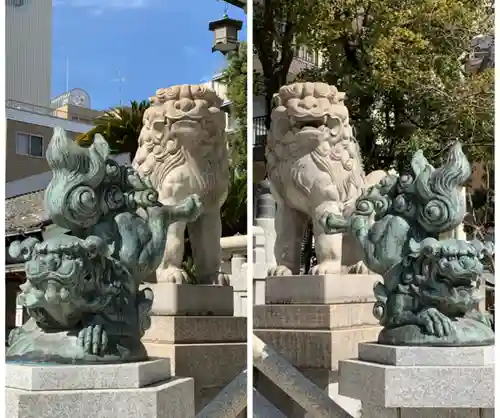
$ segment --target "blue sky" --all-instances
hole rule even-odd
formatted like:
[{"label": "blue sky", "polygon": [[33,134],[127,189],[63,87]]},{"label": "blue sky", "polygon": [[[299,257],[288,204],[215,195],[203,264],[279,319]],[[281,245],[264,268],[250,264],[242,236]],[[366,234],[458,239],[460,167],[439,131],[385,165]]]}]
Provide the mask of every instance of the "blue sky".
[{"label": "blue sky", "polygon": [[[225,59],[219,52],[211,53],[213,35],[208,29],[208,22],[222,18],[227,6],[229,17],[246,21],[245,15],[242,10],[217,0],[53,0],[53,60],[52,93],[53,97],[66,91],[66,56],[69,63],[69,88],[81,88],[89,92],[93,109],[105,109],[120,104],[120,83],[122,90],[121,98],[124,104],[131,100],[141,100],[149,98],[159,88],[177,84],[196,84],[206,81],[224,67]],[[246,40],[246,29],[245,24],[239,35],[241,40]],[[121,71],[125,79],[123,83],[116,82]]]}]

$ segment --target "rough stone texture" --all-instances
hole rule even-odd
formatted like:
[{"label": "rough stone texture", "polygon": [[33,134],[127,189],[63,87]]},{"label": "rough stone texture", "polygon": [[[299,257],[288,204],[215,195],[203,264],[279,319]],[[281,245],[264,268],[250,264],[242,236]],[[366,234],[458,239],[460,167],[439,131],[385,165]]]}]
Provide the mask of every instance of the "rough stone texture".
[{"label": "rough stone texture", "polygon": [[233,288],[229,286],[205,285],[178,284],[172,283],[153,283],[146,286],[152,289],[155,296],[152,308],[152,315],[205,315],[232,316],[234,312]]},{"label": "rough stone texture", "polygon": [[143,387],[157,382],[164,381],[170,377],[170,361],[166,359],[157,359],[149,361],[134,363],[125,363],[117,365],[101,365],[97,367],[91,367],[84,365],[55,365],[51,366],[35,365],[6,364],[6,374],[5,385],[10,388],[31,391],[38,391],[100,389],[130,389]]},{"label": "rough stone texture", "polygon": [[267,305],[255,306],[253,311],[254,329],[315,329],[319,330],[343,328],[349,327],[378,326],[379,322],[372,314],[373,304],[369,303],[345,303],[347,304],[327,305]]},{"label": "rough stone texture", "polygon": [[195,400],[197,413],[204,406],[243,370],[247,367],[246,318],[238,317],[216,317],[212,316],[196,317],[171,317],[153,316],[151,331],[145,337],[143,341],[149,355],[153,357],[164,357],[170,359],[173,375],[194,377],[195,383]]},{"label": "rough stone texture", "polygon": [[266,283],[265,296],[266,304],[322,304],[353,303],[374,302],[375,300],[373,289],[375,283],[381,280],[380,276],[372,274],[365,275],[363,274],[333,274],[331,275],[311,275],[268,277]]},{"label": "rough stone texture", "polygon": [[358,399],[364,402],[390,408],[431,408],[435,407],[448,408],[494,408],[494,366],[407,366],[395,366],[383,365],[355,360],[346,360],[339,363],[340,384],[338,392],[342,395]]},{"label": "rough stone texture", "polygon": [[134,389],[75,390],[45,391],[31,392],[17,389],[7,388],[6,393],[6,417],[11,418],[90,418],[194,418],[194,383],[192,378],[173,378],[168,381],[155,384],[144,388]]},{"label": "rough stone texture", "polygon": [[[361,407],[361,402],[358,400],[339,395],[338,388],[338,371],[330,371],[324,368],[297,368],[303,375],[321,389],[327,392],[334,401],[353,417],[357,417],[357,414]],[[286,416],[289,418],[308,418],[307,412],[264,375],[259,372],[257,378],[254,377],[254,385],[262,395],[267,399]]]},{"label": "rough stone texture", "polygon": [[481,418],[481,409],[471,409],[467,408],[461,409],[432,408],[420,408],[410,409],[400,408],[400,418]]},{"label": "rough stone texture", "polygon": [[229,162],[225,131],[225,113],[221,108],[223,101],[214,91],[203,85],[179,85],[157,90],[156,94],[150,99],[151,105],[144,113],[142,129],[138,139],[138,147],[132,165],[141,175],[148,176],[159,195],[160,202],[164,204],[177,204],[191,194],[196,194],[201,197],[203,208],[201,215],[195,220],[187,222],[177,222],[170,225],[167,231],[167,242],[163,258],[156,275],[158,282],[168,283],[185,283],[189,277],[182,267],[184,248],[184,236],[186,228],[189,235],[198,282],[202,284],[222,284],[228,278],[220,272],[221,256],[221,215],[220,210],[227,196],[229,181]]},{"label": "rough stone texture", "polygon": [[339,360],[351,358],[356,358],[358,353],[358,343],[364,341],[375,341],[380,330],[382,328],[378,326],[371,326],[367,327],[362,327],[328,330],[298,330],[278,329],[274,330],[268,329],[254,329],[254,334],[258,336],[291,362],[294,366],[302,368],[325,368],[328,370],[337,370]]},{"label": "rough stone texture", "polygon": [[363,361],[388,365],[403,366],[485,366],[494,364],[494,346],[462,347],[423,347],[391,346],[372,343],[360,343],[358,348],[359,354],[359,360]]},{"label": "rough stone texture", "polygon": [[189,344],[194,343],[212,342],[227,343],[245,341],[247,337],[246,318],[239,317],[209,316],[151,316],[151,326],[142,339],[146,342],[155,343],[178,344],[185,343]]}]

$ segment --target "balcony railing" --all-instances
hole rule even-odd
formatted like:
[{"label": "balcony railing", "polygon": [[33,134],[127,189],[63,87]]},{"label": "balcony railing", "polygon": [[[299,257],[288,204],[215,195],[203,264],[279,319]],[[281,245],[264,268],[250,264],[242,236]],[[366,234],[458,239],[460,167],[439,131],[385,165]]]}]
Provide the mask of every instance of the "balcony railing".
[{"label": "balcony railing", "polygon": [[24,111],[36,114],[58,118],[68,120],[85,123],[92,123],[88,118],[82,118],[76,115],[71,115],[71,118],[66,110],[61,109],[57,109],[23,102],[10,99],[6,99],[6,108]]},{"label": "balcony railing", "polygon": [[264,116],[260,116],[262,117],[254,117],[253,120],[253,146],[263,146],[265,143],[266,138],[267,134],[267,129],[265,125],[265,121],[266,117]]}]

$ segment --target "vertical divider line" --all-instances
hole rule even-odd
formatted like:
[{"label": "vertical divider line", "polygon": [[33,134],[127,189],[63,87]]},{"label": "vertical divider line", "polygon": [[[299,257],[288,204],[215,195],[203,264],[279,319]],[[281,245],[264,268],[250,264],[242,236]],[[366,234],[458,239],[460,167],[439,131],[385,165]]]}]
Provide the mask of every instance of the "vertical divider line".
[{"label": "vertical divider line", "polygon": [[254,265],[253,256],[253,210],[254,206],[253,201],[253,127],[253,0],[246,0],[247,28],[247,238],[247,340],[247,417],[253,418],[253,358],[252,354],[253,328],[253,269]]}]

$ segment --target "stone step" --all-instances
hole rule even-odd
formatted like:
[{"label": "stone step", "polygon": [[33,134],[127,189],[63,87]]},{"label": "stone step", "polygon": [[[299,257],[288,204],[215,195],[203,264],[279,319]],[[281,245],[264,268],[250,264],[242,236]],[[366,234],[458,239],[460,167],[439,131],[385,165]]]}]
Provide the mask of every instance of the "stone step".
[{"label": "stone step", "polygon": [[151,311],[153,315],[191,315],[232,316],[234,312],[233,286],[180,284],[159,282],[161,283],[147,283],[141,286],[141,288],[151,288],[154,293],[153,307]]},{"label": "stone step", "polygon": [[372,315],[373,303],[352,303],[329,305],[265,305],[255,306],[253,310],[253,316],[254,328],[263,329],[323,329],[325,330],[352,327],[367,326],[374,326],[378,325],[378,320]]},{"label": "stone step", "polygon": [[157,316],[155,315],[151,317],[151,326],[146,332],[142,340],[148,343],[166,343],[170,344],[177,343],[222,343],[245,342],[247,338],[247,321],[245,317],[222,316]]},{"label": "stone step", "polygon": [[374,285],[383,279],[380,276],[372,274],[334,274],[330,275],[309,275],[287,276],[268,277],[266,280],[265,295],[265,304],[325,304],[348,303],[363,303],[375,301],[373,290]]},{"label": "stone step", "polygon": [[254,329],[254,333],[295,366],[302,368],[325,368],[333,371],[338,370],[338,364],[339,360],[358,358],[358,343],[363,342],[376,342],[381,326],[366,326],[353,328],[328,330],[300,330],[278,329]]},{"label": "stone step", "polygon": [[195,378],[195,384],[197,389],[209,387],[225,386],[239,373],[247,367],[247,345],[245,342],[237,343],[215,343],[193,344],[162,344],[145,342],[144,345],[146,347],[148,354],[151,358],[169,358],[171,363],[171,373],[175,376],[189,376]]}]

